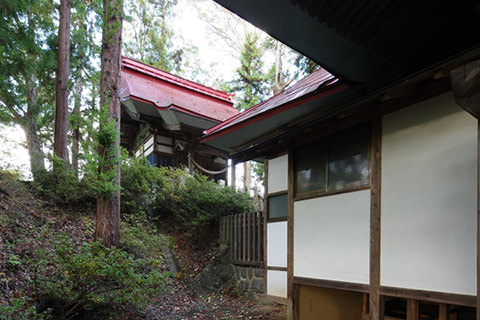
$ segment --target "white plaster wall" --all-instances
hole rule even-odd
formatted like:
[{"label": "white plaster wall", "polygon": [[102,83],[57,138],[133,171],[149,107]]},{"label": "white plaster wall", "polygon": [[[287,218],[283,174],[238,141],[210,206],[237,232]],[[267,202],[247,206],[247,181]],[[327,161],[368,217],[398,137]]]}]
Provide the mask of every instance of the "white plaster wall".
[{"label": "white plaster wall", "polygon": [[282,297],[287,298],[287,271],[267,270],[267,294],[273,296]]},{"label": "white plaster wall", "polygon": [[294,276],[359,283],[369,283],[369,257],[370,189],[294,202]]},{"label": "white plaster wall", "polygon": [[286,220],[281,222],[277,222],[267,223],[267,266],[283,267],[287,267],[287,224]]},{"label": "white plaster wall", "polygon": [[476,295],[476,177],[477,129],[476,120],[455,104],[452,94],[448,93],[384,117],[383,121],[382,164],[382,202],[381,285],[463,294]]},{"label": "white plaster wall", "polygon": [[288,189],[288,155],[284,155],[282,156],[268,160],[268,192],[269,194],[281,191],[284,191]]}]

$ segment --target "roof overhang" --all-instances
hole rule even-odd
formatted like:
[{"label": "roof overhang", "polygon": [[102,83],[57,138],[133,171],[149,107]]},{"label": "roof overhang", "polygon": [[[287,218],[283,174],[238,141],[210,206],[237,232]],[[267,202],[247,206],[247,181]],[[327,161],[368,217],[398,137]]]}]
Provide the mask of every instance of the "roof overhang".
[{"label": "roof overhang", "polygon": [[317,112],[322,109],[322,105],[333,99],[336,93],[343,91],[347,86],[339,81],[332,75],[323,69],[319,69],[280,93],[245,111],[217,125],[206,131],[206,135],[201,138],[201,142],[231,153],[235,152],[249,144],[253,140],[263,136],[274,130],[279,130],[288,123],[295,119],[299,118],[313,112]]},{"label": "roof overhang", "polygon": [[[448,3],[434,2],[379,0],[354,2],[347,0],[332,1],[326,0],[313,1],[309,0],[214,0],[220,4],[316,62],[349,86],[341,92],[327,92],[315,99],[300,97],[291,103],[296,104],[295,108],[281,107],[279,113],[268,116],[270,110],[264,111],[262,116],[246,118],[230,130],[227,125],[216,132],[209,131],[203,139],[206,143],[228,150],[233,158],[255,158],[261,155],[257,150],[280,143],[290,134],[301,132],[306,127],[315,128],[316,124],[337,119],[345,113],[351,114],[361,106],[365,112],[385,112],[391,109],[390,105],[403,106],[450,89],[448,79],[451,70],[480,57],[480,6],[477,1],[469,0]],[[359,120],[365,115],[355,115]]]},{"label": "roof overhang", "polygon": [[312,95],[303,96],[295,100],[280,106],[277,108],[240,122],[233,126],[230,126],[223,129],[207,135],[202,138],[201,142],[216,148],[227,151],[233,154],[249,147],[257,140],[273,133],[271,132],[280,132],[284,129],[286,125],[311,113],[315,112],[319,112],[328,104],[338,98],[342,91],[346,89],[345,85],[340,83]]},{"label": "roof overhang", "polygon": [[237,110],[233,108],[233,103],[228,94],[173,75],[131,59],[123,57],[120,96],[121,101],[128,115],[134,120],[141,120],[145,118],[158,119],[166,130],[179,131],[183,125],[203,130],[207,129],[237,114]]},{"label": "roof overhang", "polygon": [[358,83],[367,84],[369,88],[378,88],[435,66],[440,66],[480,47],[480,6],[476,0],[454,1],[446,3],[436,1],[412,1],[374,0],[370,1],[292,0],[214,0],[220,4],[316,62],[343,81],[350,84]]}]

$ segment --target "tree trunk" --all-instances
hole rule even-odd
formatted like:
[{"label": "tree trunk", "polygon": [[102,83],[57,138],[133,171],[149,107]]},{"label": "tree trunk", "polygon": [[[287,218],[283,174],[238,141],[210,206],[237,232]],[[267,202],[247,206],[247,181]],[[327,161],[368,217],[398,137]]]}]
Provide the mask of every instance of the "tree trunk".
[{"label": "tree trunk", "polygon": [[246,192],[250,194],[250,190],[252,189],[251,174],[252,173],[251,166],[251,161],[247,161],[245,162],[246,166],[245,168],[246,182]]},{"label": "tree trunk", "polygon": [[37,124],[36,119],[32,118],[25,119],[27,123],[20,125],[24,131],[27,143],[28,153],[29,151],[31,171],[34,176],[37,172],[45,170],[44,156],[39,140],[37,133]]},{"label": "tree trunk", "polygon": [[64,160],[67,160],[68,116],[68,81],[70,68],[69,64],[70,58],[70,19],[71,7],[70,0],[61,0],[60,5],[59,43],[58,64],[56,86],[56,97],[55,120],[54,147],[54,151],[55,155]]},{"label": "tree trunk", "polygon": [[20,124],[25,133],[30,160],[31,171],[34,177],[37,172],[45,170],[44,156],[39,139],[37,131],[37,122],[36,118],[37,112],[36,113],[38,98],[36,75],[31,74],[27,81],[28,92],[27,93],[27,99],[28,103],[27,112],[24,116]]},{"label": "tree trunk", "polygon": [[80,69],[79,73],[75,82],[75,97],[74,108],[72,111],[72,116],[73,120],[72,127],[73,125],[72,132],[72,166],[75,172],[78,173],[79,147],[80,141],[80,117],[81,117],[80,113],[81,99],[83,91],[82,74]]},{"label": "tree trunk", "polygon": [[244,191],[247,193],[249,193],[251,188],[251,162],[249,161],[245,161],[243,164],[244,170],[243,183]]},{"label": "tree trunk", "polygon": [[276,41],[275,48],[275,82],[272,89],[274,94],[275,95],[283,91],[286,86],[286,84],[283,78],[282,69],[283,69],[282,62],[282,44],[278,41]]},{"label": "tree trunk", "polygon": [[[101,90],[100,94],[101,108],[108,105],[108,114],[107,121],[115,120],[116,126],[116,138],[113,144],[101,146],[99,152],[107,157],[111,156],[118,160],[115,167],[109,169],[114,169],[116,173],[114,180],[114,185],[120,186],[120,165],[119,161],[120,157],[120,105],[119,94],[120,76],[122,33],[122,11],[123,7],[122,0],[104,0],[104,28],[102,36],[101,69]],[[102,239],[104,245],[108,247],[119,245],[120,235],[120,190],[113,192],[109,197],[97,196],[97,202],[95,239]]]}]

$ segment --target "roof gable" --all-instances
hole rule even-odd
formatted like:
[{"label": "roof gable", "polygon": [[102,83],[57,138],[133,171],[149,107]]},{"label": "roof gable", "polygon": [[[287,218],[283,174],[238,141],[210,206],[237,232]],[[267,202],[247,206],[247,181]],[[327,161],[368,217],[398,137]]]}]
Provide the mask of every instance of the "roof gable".
[{"label": "roof gable", "polygon": [[121,82],[120,97],[123,101],[131,99],[149,104],[160,110],[174,110],[218,123],[235,115],[239,112],[234,108],[229,94],[179,77],[132,59],[126,57],[122,57],[122,77]]}]

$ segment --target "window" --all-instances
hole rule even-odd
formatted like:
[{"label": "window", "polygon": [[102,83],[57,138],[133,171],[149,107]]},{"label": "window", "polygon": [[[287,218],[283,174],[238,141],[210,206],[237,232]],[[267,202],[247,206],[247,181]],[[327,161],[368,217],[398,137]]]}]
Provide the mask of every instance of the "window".
[{"label": "window", "polygon": [[278,220],[286,218],[288,214],[288,200],[287,193],[271,196],[268,197],[268,220]]},{"label": "window", "polygon": [[369,181],[368,148],[370,135],[369,127],[362,126],[327,138],[312,145],[299,149],[295,153],[295,187],[296,194],[322,193],[343,190],[368,185]]}]

